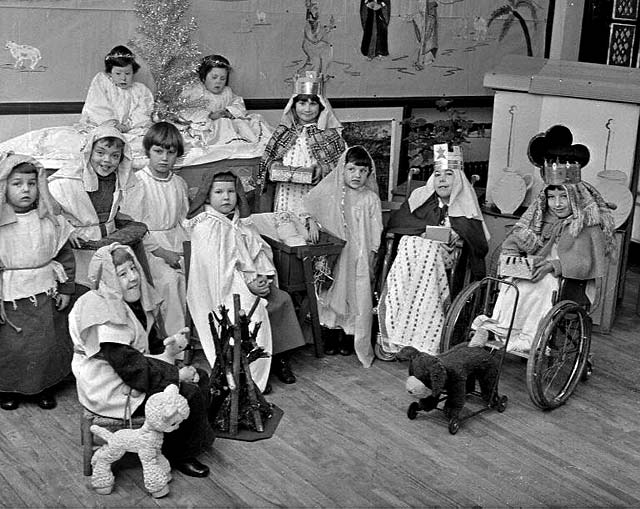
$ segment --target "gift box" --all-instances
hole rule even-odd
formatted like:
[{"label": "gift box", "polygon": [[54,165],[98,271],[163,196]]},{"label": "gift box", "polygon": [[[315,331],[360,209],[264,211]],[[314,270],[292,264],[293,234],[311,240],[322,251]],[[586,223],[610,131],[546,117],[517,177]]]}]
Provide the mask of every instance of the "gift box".
[{"label": "gift box", "polygon": [[451,232],[451,228],[446,226],[426,226],[425,233],[425,238],[435,241],[444,243],[448,243],[450,239]]},{"label": "gift box", "polygon": [[313,177],[313,169],[311,168],[296,167],[290,166],[283,166],[276,168],[272,168],[270,171],[270,177],[272,181],[279,182],[289,182],[303,184],[311,184]]},{"label": "gift box", "polygon": [[503,254],[501,254],[499,258],[498,273],[501,276],[506,276],[529,280],[533,278],[534,266],[537,257],[531,257]]}]

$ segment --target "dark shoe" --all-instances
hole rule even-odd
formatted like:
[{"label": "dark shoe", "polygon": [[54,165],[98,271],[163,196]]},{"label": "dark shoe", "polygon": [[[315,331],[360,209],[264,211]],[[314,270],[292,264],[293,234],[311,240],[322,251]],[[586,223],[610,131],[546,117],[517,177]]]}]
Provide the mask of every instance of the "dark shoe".
[{"label": "dark shoe", "polygon": [[41,393],[37,397],[37,403],[39,407],[46,410],[55,408],[58,405],[54,396],[51,392],[46,391]]},{"label": "dark shoe", "polygon": [[353,335],[347,335],[343,333],[340,337],[339,346],[339,353],[344,356],[350,356],[353,352]]},{"label": "dark shoe", "polygon": [[324,354],[330,356],[338,354],[337,339],[337,330],[333,329],[323,328],[322,331],[322,336],[324,347]]},{"label": "dark shoe", "polygon": [[17,394],[9,393],[2,393],[0,396],[0,407],[4,410],[14,410],[19,407],[20,401]]},{"label": "dark shoe", "polygon": [[296,382],[296,377],[292,371],[291,367],[287,358],[278,356],[274,360],[275,366],[272,367],[277,378],[283,383],[288,384],[292,384]]},{"label": "dark shoe", "polygon": [[269,383],[267,383],[264,390],[262,392],[263,395],[267,395],[271,393],[272,391],[272,385]]},{"label": "dark shoe", "polygon": [[207,477],[210,471],[209,467],[201,463],[194,458],[192,458],[179,462],[173,463],[172,467],[176,469],[185,475],[193,477]]}]

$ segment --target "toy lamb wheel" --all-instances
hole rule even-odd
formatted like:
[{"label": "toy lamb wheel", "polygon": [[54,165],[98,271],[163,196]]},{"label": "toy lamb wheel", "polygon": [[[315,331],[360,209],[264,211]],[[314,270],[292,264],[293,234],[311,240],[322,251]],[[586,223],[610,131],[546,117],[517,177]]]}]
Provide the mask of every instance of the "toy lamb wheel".
[{"label": "toy lamb wheel", "polygon": [[449,421],[448,429],[450,434],[454,435],[458,432],[460,427],[460,423],[458,419],[454,418]]},{"label": "toy lamb wheel", "polygon": [[418,411],[420,410],[420,406],[418,402],[414,402],[409,405],[407,412],[407,416],[410,420],[414,420],[417,416]]}]

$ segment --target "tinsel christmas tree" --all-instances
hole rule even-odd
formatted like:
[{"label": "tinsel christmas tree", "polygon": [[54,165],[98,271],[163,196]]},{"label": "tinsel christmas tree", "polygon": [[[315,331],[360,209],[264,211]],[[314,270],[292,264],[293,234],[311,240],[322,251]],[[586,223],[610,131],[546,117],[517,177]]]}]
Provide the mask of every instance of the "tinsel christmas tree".
[{"label": "tinsel christmas tree", "polygon": [[156,102],[155,116],[160,119],[178,120],[177,112],[186,107],[197,107],[197,105],[189,104],[180,95],[183,89],[197,79],[196,69],[199,63],[201,54],[195,43],[191,41],[191,36],[197,29],[195,18],[183,20],[190,6],[190,0],[136,0],[135,5],[137,17],[142,21],[137,28],[138,35],[130,42],[148,65],[156,86],[155,98]]}]

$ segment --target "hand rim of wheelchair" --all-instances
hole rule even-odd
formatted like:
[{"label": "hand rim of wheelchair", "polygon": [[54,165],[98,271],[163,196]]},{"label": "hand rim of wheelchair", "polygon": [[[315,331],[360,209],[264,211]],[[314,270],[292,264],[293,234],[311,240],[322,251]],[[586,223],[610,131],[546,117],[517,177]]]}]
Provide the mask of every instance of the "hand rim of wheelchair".
[{"label": "hand rim of wheelchair", "polygon": [[[538,330],[528,357],[527,366],[527,389],[532,402],[541,409],[548,410],[555,408],[565,403],[571,395],[580,379],[585,379],[589,377],[591,372],[587,362],[589,354],[591,338],[591,320],[584,308],[573,301],[565,300],[555,304],[543,318],[538,326]],[[571,368],[569,377],[554,394],[549,392],[541,373],[537,373],[537,369],[542,369],[542,361],[549,358],[547,349],[551,340],[555,327],[559,325],[561,319],[567,314],[573,312],[577,315],[579,328],[578,335],[579,343],[577,347],[577,355]],[[488,300],[480,295],[478,300],[474,301],[475,294],[485,285],[489,291],[492,280],[485,278],[470,285],[458,294],[445,318],[441,339],[440,352],[448,350],[452,345],[453,334],[456,329],[456,325],[467,305],[471,302],[477,306],[486,304]],[[467,325],[465,336],[461,342],[468,341],[470,322],[479,314],[478,309],[473,309],[471,315],[471,319]]]},{"label": "hand rim of wheelchair", "polygon": [[[590,320],[584,308],[573,301],[565,300],[555,304],[543,318],[540,323],[529,354],[526,379],[529,395],[533,403],[541,409],[549,410],[564,404],[572,394],[585,371],[589,353],[591,339]],[[568,374],[561,373],[562,368],[568,368]],[[568,337],[567,328],[571,329],[571,337]]]}]

